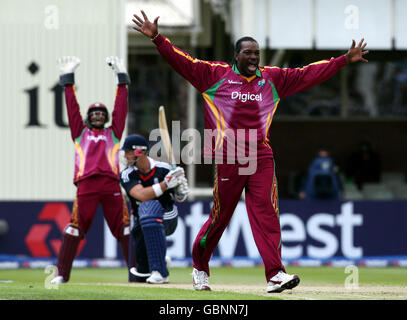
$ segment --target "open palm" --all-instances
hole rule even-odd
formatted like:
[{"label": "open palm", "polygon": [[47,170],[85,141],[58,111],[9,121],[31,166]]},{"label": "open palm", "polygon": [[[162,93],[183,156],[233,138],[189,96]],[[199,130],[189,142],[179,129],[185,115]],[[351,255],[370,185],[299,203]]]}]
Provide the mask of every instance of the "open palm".
[{"label": "open palm", "polygon": [[147,16],[143,10],[141,10],[144,20],[137,15],[135,14],[133,15],[135,19],[132,19],[136,26],[133,27],[133,29],[141,33],[150,38],[151,38],[155,37],[158,33],[158,21],[159,17],[155,17],[154,22],[149,21]]},{"label": "open palm", "polygon": [[348,63],[352,63],[361,61],[362,62],[369,62],[363,56],[369,53],[368,49],[364,51],[365,46],[366,48],[367,43],[364,42],[364,38],[362,38],[357,47],[355,40],[352,40],[352,44],[348,51],[345,55],[347,62]]}]

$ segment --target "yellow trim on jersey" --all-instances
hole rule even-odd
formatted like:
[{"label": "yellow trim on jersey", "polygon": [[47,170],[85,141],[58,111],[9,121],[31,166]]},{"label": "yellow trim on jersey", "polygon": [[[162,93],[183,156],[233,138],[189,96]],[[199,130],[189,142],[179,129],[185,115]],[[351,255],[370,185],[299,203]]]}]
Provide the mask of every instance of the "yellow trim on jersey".
[{"label": "yellow trim on jersey", "polygon": [[275,105],[275,107],[272,114],[272,119],[277,109],[278,105],[280,101],[280,99],[278,99]]},{"label": "yellow trim on jersey", "polygon": [[[297,69],[302,70],[307,67],[314,65],[324,64],[326,63],[330,63],[333,58],[329,59],[331,60],[322,60],[314,62],[302,67],[294,68],[292,69]],[[277,69],[286,70],[290,68],[282,68],[274,66],[265,66],[262,68],[267,69]]]},{"label": "yellow trim on jersey", "polygon": [[[303,69],[313,65],[325,64],[330,62],[330,60],[322,60],[320,61],[319,61],[309,64],[306,66],[299,68],[294,68],[300,70],[305,70]],[[283,69],[284,70],[287,68]]]},{"label": "yellow trim on jersey", "polygon": [[268,132],[271,124],[272,119],[271,121],[271,111],[268,115],[266,123],[265,138],[266,141],[267,139]]},{"label": "yellow trim on jersey", "polygon": [[77,179],[81,176],[82,176],[84,170],[84,166],[85,164],[83,152],[80,146],[77,141],[74,141],[74,145],[77,152],[80,158],[80,162],[78,172],[76,178]]},{"label": "yellow trim on jersey", "polygon": [[273,180],[272,184],[271,201],[272,205],[278,218],[279,218],[280,214],[279,215],[279,210],[278,191],[278,185],[276,176],[275,171],[275,167],[274,165]]},{"label": "yellow trim on jersey", "polygon": [[212,219],[211,225],[214,225],[217,221],[219,217],[220,209],[219,187],[219,185],[218,166],[218,165],[219,164],[215,165],[215,175],[213,193],[214,198],[213,203],[212,212],[211,210],[212,217],[213,221]]},{"label": "yellow trim on jersey", "polygon": [[118,150],[120,146],[120,145],[118,142],[112,149],[108,151],[108,160],[110,165],[112,169],[115,174],[118,174],[118,169],[116,165],[115,157]]},{"label": "yellow trim on jersey", "polygon": [[71,217],[71,224],[76,227],[79,227],[78,207],[78,200],[77,195],[74,201]]},{"label": "yellow trim on jersey", "polygon": [[247,80],[247,82],[251,83],[250,82],[254,79],[257,78],[257,75],[255,75],[248,77],[244,76],[240,74],[239,76]]},{"label": "yellow trim on jersey", "polygon": [[196,63],[201,62],[207,64],[211,66],[220,66],[226,68],[230,66],[228,64],[218,63],[214,63],[209,61],[201,60],[194,58],[175,47],[173,47],[174,52],[182,56],[188,60],[193,63]]},{"label": "yellow trim on jersey", "polygon": [[125,226],[129,224],[130,224],[130,216],[128,210],[126,199],[124,195],[125,194],[122,194],[123,204],[123,220],[122,218],[123,223]]},{"label": "yellow trim on jersey", "polygon": [[216,119],[217,123],[216,122],[217,136],[215,146],[215,150],[219,148],[223,145],[223,141],[225,133],[225,122],[223,114],[214,104],[207,93],[202,93],[202,96],[209,106]]},{"label": "yellow trim on jersey", "polygon": [[269,145],[268,133],[270,129],[273,117],[277,109],[278,105],[280,101],[280,99],[278,99],[275,105],[275,107],[273,111],[269,113],[267,119],[266,123],[265,136],[263,143],[265,145],[270,148],[271,148],[270,143]]}]

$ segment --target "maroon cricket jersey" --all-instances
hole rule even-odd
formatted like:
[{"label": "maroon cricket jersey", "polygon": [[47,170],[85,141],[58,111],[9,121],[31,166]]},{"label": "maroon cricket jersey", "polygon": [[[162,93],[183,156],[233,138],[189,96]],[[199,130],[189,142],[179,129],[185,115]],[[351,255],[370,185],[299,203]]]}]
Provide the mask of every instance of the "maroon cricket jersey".
[{"label": "maroon cricket jersey", "polygon": [[274,114],[281,98],[291,95],[316,85],[326,80],[332,76],[342,67],[346,65],[346,60],[344,56],[316,62],[301,68],[282,68],[271,66],[259,67],[255,75],[248,77],[241,75],[236,66],[232,66],[224,62],[198,60],[171,44],[168,38],[158,35],[153,41],[162,57],[183,77],[189,81],[204,97],[205,127],[204,157],[209,157],[226,160],[237,160],[240,154],[250,160],[273,157],[270,141],[270,128]]},{"label": "maroon cricket jersey", "polygon": [[112,126],[102,129],[90,129],[84,124],[73,85],[69,85],[65,86],[65,96],[72,139],[75,145],[75,164],[74,183],[76,184],[80,181],[94,175],[100,175],[119,180],[119,159],[118,154],[120,147],[120,140],[124,130],[127,113],[127,90],[126,85],[122,84],[117,87],[114,109],[112,113]]}]

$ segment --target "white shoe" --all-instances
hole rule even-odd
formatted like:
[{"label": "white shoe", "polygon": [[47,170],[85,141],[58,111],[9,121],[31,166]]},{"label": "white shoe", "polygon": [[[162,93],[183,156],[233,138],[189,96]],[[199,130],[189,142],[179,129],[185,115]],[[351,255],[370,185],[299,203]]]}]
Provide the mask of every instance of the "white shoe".
[{"label": "white shoe", "polygon": [[162,275],[157,271],[152,271],[151,276],[145,281],[148,283],[155,284],[159,284],[168,283],[168,277],[162,277]]},{"label": "white shoe", "polygon": [[281,270],[275,275],[275,276],[270,279],[267,285],[267,292],[270,293],[279,293],[286,289],[292,289],[298,285],[300,281],[298,275],[290,275]]},{"label": "white shoe", "polygon": [[66,283],[66,282],[63,278],[62,276],[57,276],[51,280],[50,283],[51,284],[59,284]]},{"label": "white shoe", "polygon": [[204,271],[198,271],[198,270],[194,268],[192,274],[193,282],[193,286],[195,290],[199,290],[200,291],[204,290],[209,291],[211,290],[209,283],[209,278],[206,272]]}]

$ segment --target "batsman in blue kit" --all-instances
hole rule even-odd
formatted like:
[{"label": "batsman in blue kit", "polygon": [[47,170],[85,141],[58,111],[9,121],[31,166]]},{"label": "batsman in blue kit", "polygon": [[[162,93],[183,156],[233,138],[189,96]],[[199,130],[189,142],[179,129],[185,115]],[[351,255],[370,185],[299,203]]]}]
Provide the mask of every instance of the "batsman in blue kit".
[{"label": "batsman in blue kit", "polygon": [[129,258],[129,281],[145,282],[155,284],[168,283],[168,269],[166,263],[166,236],[171,235],[175,230],[177,225],[178,213],[175,201],[181,202],[186,200],[188,193],[190,192],[183,168],[179,167],[173,169],[169,163],[157,161],[148,156],[149,147],[148,142],[142,135],[132,134],[125,139],[122,149],[128,166],[120,173],[120,181],[128,196],[131,203],[134,225],[131,231],[131,243],[130,247],[132,251]]}]

